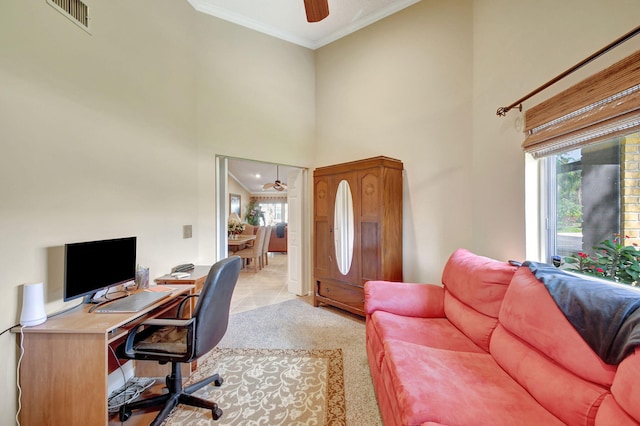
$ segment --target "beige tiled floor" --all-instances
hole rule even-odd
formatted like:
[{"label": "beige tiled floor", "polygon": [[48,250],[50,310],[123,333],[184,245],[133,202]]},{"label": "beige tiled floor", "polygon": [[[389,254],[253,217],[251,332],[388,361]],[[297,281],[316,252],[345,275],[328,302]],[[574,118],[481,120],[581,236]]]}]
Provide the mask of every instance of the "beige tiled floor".
[{"label": "beige tiled floor", "polygon": [[288,275],[287,266],[287,255],[279,253],[269,253],[268,264],[261,270],[256,273],[252,267],[246,267],[242,269],[231,301],[231,314],[242,312],[296,298],[297,296],[288,292],[287,287],[287,279]]}]

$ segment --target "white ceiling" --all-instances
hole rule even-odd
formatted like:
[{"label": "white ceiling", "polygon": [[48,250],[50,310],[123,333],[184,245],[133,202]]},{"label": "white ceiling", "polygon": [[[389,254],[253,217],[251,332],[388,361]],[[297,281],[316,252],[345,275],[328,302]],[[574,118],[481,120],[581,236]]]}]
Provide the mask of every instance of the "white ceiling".
[{"label": "white ceiling", "polygon": [[307,23],[303,0],[187,0],[196,10],[311,49],[316,49],[334,41],[416,3],[421,0],[329,0],[329,16],[320,22],[314,23]]},{"label": "white ceiling", "polygon": [[228,159],[228,168],[229,174],[245,188],[250,194],[286,194],[286,190],[281,192],[274,189],[263,190],[264,183],[273,183],[276,179],[277,171],[279,174],[279,178],[283,183],[287,183],[287,176],[290,171],[300,170],[299,168],[288,166],[247,160],[233,159]]}]

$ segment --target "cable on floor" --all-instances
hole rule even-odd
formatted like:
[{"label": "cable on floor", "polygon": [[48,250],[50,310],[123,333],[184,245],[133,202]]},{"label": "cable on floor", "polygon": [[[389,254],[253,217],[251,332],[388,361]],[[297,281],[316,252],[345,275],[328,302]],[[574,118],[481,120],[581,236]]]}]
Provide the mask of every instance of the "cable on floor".
[{"label": "cable on floor", "polygon": [[122,366],[112,347],[110,345],[109,348],[114,357],[123,376],[125,384],[111,393],[108,399],[108,411],[110,414],[117,413],[122,405],[128,404],[138,398],[141,394],[155,383],[155,379],[151,378],[144,378],[132,377],[128,380],[127,380]]}]

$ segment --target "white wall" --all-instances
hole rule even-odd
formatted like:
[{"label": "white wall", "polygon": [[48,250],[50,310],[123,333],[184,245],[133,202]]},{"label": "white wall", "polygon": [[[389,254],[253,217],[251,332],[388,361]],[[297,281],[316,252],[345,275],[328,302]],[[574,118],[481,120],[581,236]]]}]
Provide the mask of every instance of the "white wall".
[{"label": "white wall", "polygon": [[[21,284],[44,281],[47,286],[47,313],[53,313],[62,306],[62,259],[60,248],[68,242],[137,235],[139,263],[150,267],[151,279],[166,273],[172,265],[185,262],[210,263],[214,260],[215,234],[215,205],[214,166],[216,153],[305,166],[312,155],[314,120],[313,52],[196,12],[185,0],[90,1],[93,33],[85,33],[42,0],[9,0],[0,2],[0,258],[0,328],[4,329],[18,322]],[[15,336],[7,332],[1,336],[0,363],[6,366],[0,385],[2,395],[17,395],[15,381]],[[16,406],[14,397],[0,400],[0,424],[13,424]],[[194,238],[182,239],[182,225],[193,224]]]}]

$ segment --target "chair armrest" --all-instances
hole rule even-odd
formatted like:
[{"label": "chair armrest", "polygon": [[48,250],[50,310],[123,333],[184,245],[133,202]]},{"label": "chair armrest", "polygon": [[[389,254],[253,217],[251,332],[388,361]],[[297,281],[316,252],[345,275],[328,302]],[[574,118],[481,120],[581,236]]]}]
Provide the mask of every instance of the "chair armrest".
[{"label": "chair armrest", "polygon": [[198,297],[201,295],[198,293],[196,294],[192,294],[184,296],[182,301],[180,303],[177,310],[177,317],[175,318],[182,318],[184,308],[187,301],[192,298]]},{"label": "chair armrest", "polygon": [[365,311],[366,315],[370,315],[374,312],[380,310],[404,316],[419,317],[444,317],[444,288],[440,286],[432,284],[422,284],[382,281],[368,281],[365,285],[364,289],[365,295]]}]

